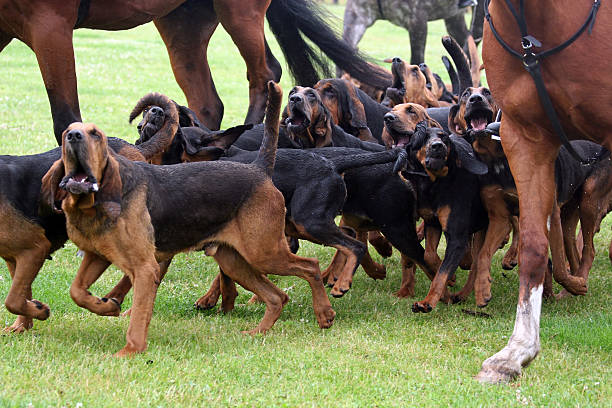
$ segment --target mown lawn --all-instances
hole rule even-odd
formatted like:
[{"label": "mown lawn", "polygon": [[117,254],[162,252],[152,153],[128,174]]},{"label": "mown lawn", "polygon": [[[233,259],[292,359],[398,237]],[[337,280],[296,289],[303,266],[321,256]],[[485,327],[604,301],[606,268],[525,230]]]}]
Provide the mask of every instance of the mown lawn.
[{"label": "mown lawn", "polygon": [[[392,296],[400,281],[399,255],[386,259],[388,279],[374,282],[358,269],[352,290],[341,299],[330,299],[338,317],[331,330],[319,330],[312,311],[308,284],[295,278],[274,278],[291,298],[273,329],[266,336],[243,336],[240,331],[254,327],[263,315],[263,305],[245,305],[251,294],[241,289],[235,311],[228,315],[194,310],[192,303],[207,290],[217,271],[214,261],[198,252],[177,256],[160,288],[149,333],[149,351],[130,359],[115,359],[110,356],[124,345],[128,318],[102,318],[77,307],[69,297],[68,288],[80,262],[74,244],[68,244],[46,263],[34,285],[34,296],[52,306],[52,316],[24,335],[0,335],[0,406],[236,406],[609,406],[612,399],[612,329],[610,265],[607,249],[612,236],[608,219],[596,239],[597,256],[589,280],[589,293],[584,297],[547,302],[543,305],[541,328],[542,353],[511,385],[487,386],[472,380],[484,359],[499,350],[507,341],[514,323],[518,283],[516,272],[502,273],[500,253],[493,262],[493,299],[486,310],[491,319],[463,314],[462,309],[476,310],[473,296],[463,305],[439,305],[432,313],[415,315],[409,309],[414,299],[398,299]],[[110,135],[135,141],[137,130],[126,121],[133,104],[146,92],[158,90],[185,104],[184,97],[173,79],[166,51],[152,24],[124,32],[76,31],[75,44],[82,118],[96,123]],[[47,98],[33,53],[16,40],[0,56],[0,145],[2,154],[29,154],[55,147]],[[228,36],[219,28],[210,43],[209,59],[218,91],[225,104],[224,126],[242,123],[247,107],[248,92],[244,64]],[[408,33],[381,21],[368,31],[360,46],[377,60],[396,55],[408,58]],[[427,63],[442,74],[440,37],[444,32],[443,23],[430,24]],[[334,251],[302,241],[301,255],[318,257],[323,267],[328,264]],[[118,270],[110,269],[91,290],[102,296],[122,276]],[[5,298],[11,281],[7,268],[0,265],[0,297]],[[418,273],[417,298],[425,297],[429,285],[425,275]],[[15,317],[0,305],[0,322],[8,327]],[[286,74],[281,84],[286,91],[294,84]],[[282,57],[274,41],[270,40],[275,56]],[[466,273],[458,272],[459,283],[463,283]],[[331,8],[338,15],[343,14],[340,6]]]}]

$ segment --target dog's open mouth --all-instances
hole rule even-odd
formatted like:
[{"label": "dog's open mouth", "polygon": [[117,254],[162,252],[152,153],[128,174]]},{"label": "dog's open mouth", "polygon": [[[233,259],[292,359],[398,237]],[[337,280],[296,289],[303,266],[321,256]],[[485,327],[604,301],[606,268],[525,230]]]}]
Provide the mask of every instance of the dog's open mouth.
[{"label": "dog's open mouth", "polygon": [[404,131],[391,128],[387,125],[387,129],[394,142],[394,147],[404,147],[409,144],[414,133],[413,131]]},{"label": "dog's open mouth", "polygon": [[444,158],[431,157],[427,157],[425,161],[425,167],[429,170],[433,172],[437,172],[443,169],[446,165],[446,159]]},{"label": "dog's open mouth", "polygon": [[98,183],[96,179],[89,170],[84,168],[84,167],[76,158],[76,168],[71,174],[63,179],[59,186],[65,190],[72,194],[87,194],[97,192],[99,188]]},{"label": "dog's open mouth", "polygon": [[492,122],[493,116],[493,112],[488,109],[481,109],[473,108],[466,112],[465,119],[467,124],[468,130],[480,131],[484,131],[487,125]]},{"label": "dog's open mouth", "polygon": [[291,111],[291,115],[287,118],[286,123],[290,131],[293,132],[301,131],[307,128],[310,124],[310,120],[303,111],[297,108],[293,108]]}]

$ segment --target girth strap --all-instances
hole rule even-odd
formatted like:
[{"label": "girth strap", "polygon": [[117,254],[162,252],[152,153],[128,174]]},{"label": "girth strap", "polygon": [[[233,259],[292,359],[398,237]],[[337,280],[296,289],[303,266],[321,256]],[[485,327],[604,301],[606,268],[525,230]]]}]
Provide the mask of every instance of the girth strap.
[{"label": "girth strap", "polygon": [[79,27],[85,19],[89,13],[90,6],[91,4],[91,0],[81,0],[79,3],[77,18],[74,28],[74,29],[79,28]]}]

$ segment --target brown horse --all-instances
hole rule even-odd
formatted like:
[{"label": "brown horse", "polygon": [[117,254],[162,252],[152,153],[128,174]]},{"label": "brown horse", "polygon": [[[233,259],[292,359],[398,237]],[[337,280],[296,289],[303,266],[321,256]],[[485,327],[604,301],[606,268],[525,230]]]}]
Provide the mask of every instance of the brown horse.
[{"label": "brown horse", "polygon": [[270,51],[264,36],[264,19],[267,14],[271,29],[276,35],[296,81],[302,85],[313,86],[322,75],[330,76],[328,64],[302,39],[302,33],[323,50],[336,64],[361,81],[382,86],[391,82],[391,78],[374,71],[327,26],[318,9],[311,0],[131,0],[0,0],[0,52],[14,38],[21,40],[35,52],[50,102],[56,139],[61,145],[61,133],[70,123],[81,120],[78,98],[72,37],[74,28],[86,28],[108,30],[124,30],[153,21],[167,48],[175,78],[185,94],[189,105],[204,124],[212,129],[218,129],[223,115],[223,105],[215,89],[206,55],[209,41],[219,22],[229,34],[246,62],[249,85],[249,107],[244,123],[257,123],[263,120],[266,98],[266,83],[270,80],[279,81],[282,68]]},{"label": "brown horse", "polygon": [[[483,58],[489,86],[502,110],[501,136],[503,148],[508,159],[518,192],[520,210],[519,295],[514,331],[506,347],[485,361],[477,378],[483,381],[494,382],[507,381],[520,374],[522,366],[526,366],[539,353],[539,325],[543,287],[548,257],[548,238],[555,193],[555,160],[561,143],[544,111],[533,80],[520,59],[516,58],[500,45],[489,26],[485,24],[483,47]],[[565,132],[573,139],[587,139],[598,143],[612,151],[612,118],[610,114],[612,89],[612,77],[609,73],[608,61],[612,51],[610,40],[612,33],[612,7],[609,2],[602,2],[590,34],[587,29],[567,48],[540,60],[543,80]],[[566,0],[543,0],[536,2],[523,2],[527,33],[542,43],[534,52],[549,50],[567,40],[587,21],[593,2]],[[520,31],[507,3],[501,0],[493,0],[489,8],[492,23],[501,38],[517,52],[523,54]],[[512,0],[511,3],[519,15],[519,1]],[[577,281],[587,277],[576,275]]]}]

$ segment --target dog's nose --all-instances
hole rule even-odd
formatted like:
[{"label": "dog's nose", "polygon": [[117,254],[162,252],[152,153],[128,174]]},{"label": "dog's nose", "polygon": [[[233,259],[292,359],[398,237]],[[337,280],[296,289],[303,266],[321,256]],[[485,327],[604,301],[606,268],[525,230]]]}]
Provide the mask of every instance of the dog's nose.
[{"label": "dog's nose", "polygon": [[158,107],[154,106],[156,107],[151,107],[149,111],[152,114],[156,116],[160,116],[163,115],[164,111],[159,107]]},{"label": "dog's nose", "polygon": [[384,115],[384,119],[385,123],[391,123],[397,119],[397,117],[392,113],[390,112]]},{"label": "dog's nose", "polygon": [[440,141],[438,141],[431,144],[430,149],[432,153],[437,154],[444,152],[445,148],[446,147],[444,143]]},{"label": "dog's nose", "polygon": [[473,103],[482,102],[483,100],[482,96],[478,94],[472,94],[468,100],[469,103]]},{"label": "dog's nose", "polygon": [[299,94],[294,94],[289,97],[290,102],[294,104],[297,104],[303,102],[303,97]]},{"label": "dog's nose", "polygon": [[392,63],[398,63],[402,62],[401,58],[399,57],[395,57],[392,59]]},{"label": "dog's nose", "polygon": [[66,141],[70,143],[72,143],[80,141],[83,139],[83,134],[80,130],[76,129],[71,129],[66,135]]},{"label": "dog's nose", "polygon": [[420,69],[423,70],[427,68],[427,65],[424,63],[420,63],[419,66]]}]

